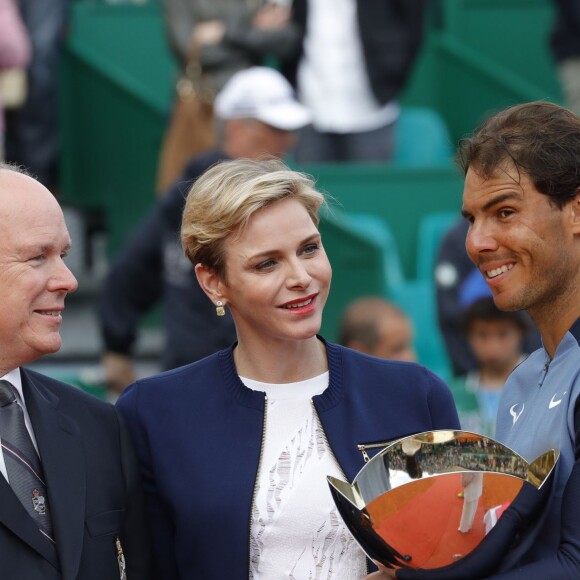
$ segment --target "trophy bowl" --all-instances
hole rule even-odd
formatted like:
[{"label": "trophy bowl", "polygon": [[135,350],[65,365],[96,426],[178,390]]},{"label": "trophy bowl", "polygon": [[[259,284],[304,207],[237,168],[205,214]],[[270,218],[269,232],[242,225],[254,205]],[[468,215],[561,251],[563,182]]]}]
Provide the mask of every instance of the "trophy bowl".
[{"label": "trophy bowl", "polygon": [[412,435],[389,444],[365,464],[351,484],[333,477],[327,477],[333,499],[341,516],[355,539],[369,558],[388,568],[403,567],[433,569],[453,564],[471,552],[477,547],[525,485],[532,485],[538,490],[547,480],[559,457],[559,451],[551,449],[530,463],[510,448],[489,437],[466,431],[439,430]]}]

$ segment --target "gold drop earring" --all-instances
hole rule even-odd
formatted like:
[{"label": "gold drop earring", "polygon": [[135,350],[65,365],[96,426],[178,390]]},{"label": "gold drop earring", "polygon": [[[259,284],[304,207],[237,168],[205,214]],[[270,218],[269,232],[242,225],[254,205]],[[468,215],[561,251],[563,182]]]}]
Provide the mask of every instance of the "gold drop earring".
[{"label": "gold drop earring", "polygon": [[224,306],[222,301],[217,301],[216,304],[216,313],[218,317],[221,317],[225,315],[225,311]]}]

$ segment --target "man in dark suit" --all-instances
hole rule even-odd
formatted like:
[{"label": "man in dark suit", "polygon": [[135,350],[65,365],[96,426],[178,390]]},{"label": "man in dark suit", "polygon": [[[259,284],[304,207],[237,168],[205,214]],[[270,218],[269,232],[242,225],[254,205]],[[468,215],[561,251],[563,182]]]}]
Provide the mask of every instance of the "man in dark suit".
[{"label": "man in dark suit", "polygon": [[0,243],[0,576],[7,580],[77,580],[150,579],[149,542],[134,454],[114,407],[77,389],[21,367],[46,354],[56,352],[61,346],[60,329],[65,296],[77,288],[76,280],[63,261],[71,244],[61,209],[52,194],[38,182],[12,167],[0,165],[0,221],[3,230]]}]

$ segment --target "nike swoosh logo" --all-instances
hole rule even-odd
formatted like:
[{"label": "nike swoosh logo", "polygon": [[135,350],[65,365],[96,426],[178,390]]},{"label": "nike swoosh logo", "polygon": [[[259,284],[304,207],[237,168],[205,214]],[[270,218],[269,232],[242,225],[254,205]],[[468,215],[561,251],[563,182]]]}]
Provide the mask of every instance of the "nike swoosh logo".
[{"label": "nike swoosh logo", "polygon": [[557,406],[562,402],[562,398],[558,400],[555,400],[555,396],[557,395],[553,395],[549,403],[549,409],[551,409]]},{"label": "nike swoosh logo", "polygon": [[516,408],[519,404],[520,403],[515,403],[510,409],[510,415],[512,416],[513,420],[513,424],[514,426],[523,412],[526,405],[522,403],[522,407],[521,411],[517,412],[516,413]]}]

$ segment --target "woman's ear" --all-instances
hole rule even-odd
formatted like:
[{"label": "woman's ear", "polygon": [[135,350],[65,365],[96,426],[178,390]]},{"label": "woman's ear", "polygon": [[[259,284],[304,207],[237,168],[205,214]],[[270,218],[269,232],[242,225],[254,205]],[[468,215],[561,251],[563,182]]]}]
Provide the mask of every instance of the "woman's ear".
[{"label": "woman's ear", "polygon": [[212,269],[207,267],[200,263],[195,265],[195,272],[199,285],[205,293],[214,304],[218,301],[223,300],[222,291],[223,284],[217,273]]}]

